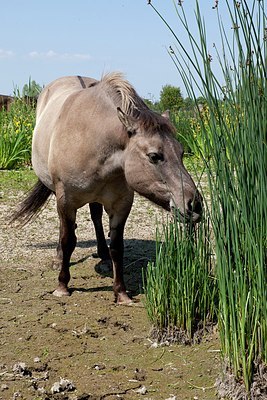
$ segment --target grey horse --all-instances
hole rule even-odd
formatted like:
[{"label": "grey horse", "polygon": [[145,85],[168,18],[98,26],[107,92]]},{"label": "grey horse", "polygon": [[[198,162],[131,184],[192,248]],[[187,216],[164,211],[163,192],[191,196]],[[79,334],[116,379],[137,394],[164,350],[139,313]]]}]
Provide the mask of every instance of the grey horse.
[{"label": "grey horse", "polygon": [[[51,194],[55,193],[60,224],[60,231],[56,262],[60,270],[57,289],[53,292],[57,296],[69,295],[68,285],[70,278],[69,265],[71,255],[76,245],[75,224],[77,209],[89,203],[98,243],[98,255],[103,259],[111,259],[113,267],[113,287],[117,303],[127,303],[131,301],[127,293],[123,277],[123,236],[125,224],[133,203],[134,191],[169,211],[174,210],[182,215],[185,220],[196,222],[201,218],[202,200],[191,177],[183,165],[183,147],[174,137],[175,130],[169,120],[149,109],[130,83],[118,72],[104,75],[101,80],[77,76],[59,78],[45,87],[38,99],[36,124],[33,136],[32,164],[39,180],[12,218],[28,222],[45,203]],[[109,217],[110,231],[110,244],[108,249],[103,231],[102,220],[103,206]]]}]

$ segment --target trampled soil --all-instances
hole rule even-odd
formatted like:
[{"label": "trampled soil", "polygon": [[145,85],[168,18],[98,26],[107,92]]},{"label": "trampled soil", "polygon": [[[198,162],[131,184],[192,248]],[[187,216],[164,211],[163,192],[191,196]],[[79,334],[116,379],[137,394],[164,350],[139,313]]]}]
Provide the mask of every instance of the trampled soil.
[{"label": "trampled soil", "polygon": [[155,243],[156,219],[160,224],[166,217],[164,213],[145,200],[137,196],[125,231],[125,278],[128,289],[132,292],[135,302],[133,306],[115,306],[112,288],[112,276],[98,266],[99,260],[93,257],[96,247],[92,222],[87,207],[79,210],[77,221],[78,244],[72,258],[70,287],[73,294],[67,298],[55,298],[52,293],[56,286],[58,271],[53,270],[51,266],[57,243],[58,233],[58,221],[53,198],[45,210],[30,224],[20,229],[10,226],[8,218],[26,189],[26,185],[20,172],[13,184],[5,184],[7,173],[0,171],[0,224],[1,228],[0,279],[0,400],[86,399],[165,400],[207,399],[212,400],[216,398],[214,383],[220,371],[220,361],[219,344],[216,333],[204,339],[201,344],[190,346],[175,345],[163,346],[153,343],[149,337],[151,324],[147,317],[142,286],[142,271],[155,254]]}]

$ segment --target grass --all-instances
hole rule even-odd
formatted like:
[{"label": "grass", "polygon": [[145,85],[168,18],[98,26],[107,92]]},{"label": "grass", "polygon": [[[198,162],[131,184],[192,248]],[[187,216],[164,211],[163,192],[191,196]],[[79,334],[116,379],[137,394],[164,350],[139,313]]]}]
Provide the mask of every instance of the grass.
[{"label": "grass", "polygon": [[37,179],[35,174],[31,169],[25,168],[26,169],[14,170],[0,170],[0,188],[1,198],[9,197],[12,191],[26,191],[30,190],[35,183]]}]

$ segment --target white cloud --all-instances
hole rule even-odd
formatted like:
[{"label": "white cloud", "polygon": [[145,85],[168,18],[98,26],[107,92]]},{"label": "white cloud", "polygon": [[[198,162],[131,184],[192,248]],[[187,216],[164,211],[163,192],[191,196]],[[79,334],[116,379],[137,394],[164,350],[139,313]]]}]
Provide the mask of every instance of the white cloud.
[{"label": "white cloud", "polygon": [[74,56],[73,57],[77,59],[90,60],[92,58],[89,54],[77,53],[72,55]]},{"label": "white cloud", "polygon": [[8,50],[0,49],[0,58],[9,58],[14,56],[14,52],[10,50]]},{"label": "white cloud", "polygon": [[82,53],[58,53],[52,50],[50,50],[46,52],[41,52],[33,51],[28,54],[32,58],[44,59],[71,60],[77,59],[84,60],[90,60],[91,58],[92,57],[88,54]]}]

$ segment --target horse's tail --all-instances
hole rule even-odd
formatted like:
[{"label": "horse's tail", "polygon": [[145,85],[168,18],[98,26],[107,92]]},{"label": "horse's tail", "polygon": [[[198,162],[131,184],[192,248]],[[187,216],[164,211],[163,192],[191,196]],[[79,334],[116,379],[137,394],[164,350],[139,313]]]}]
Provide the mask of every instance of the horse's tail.
[{"label": "horse's tail", "polygon": [[11,222],[18,220],[22,226],[28,223],[46,203],[48,199],[53,192],[48,188],[39,180],[30,191],[27,196],[20,204],[18,208],[11,217]]}]

